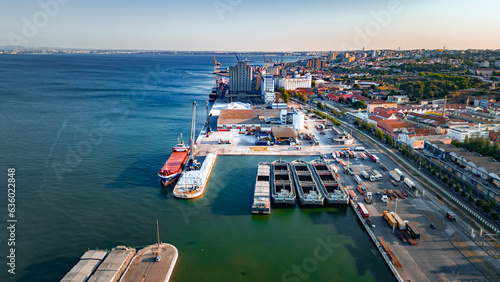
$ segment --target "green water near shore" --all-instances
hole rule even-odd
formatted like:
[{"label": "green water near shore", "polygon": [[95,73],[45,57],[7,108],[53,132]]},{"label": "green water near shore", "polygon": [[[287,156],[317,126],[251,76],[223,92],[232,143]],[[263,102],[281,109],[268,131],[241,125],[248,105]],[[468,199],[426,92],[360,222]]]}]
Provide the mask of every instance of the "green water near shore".
[{"label": "green water near shore", "polygon": [[[358,222],[355,213],[349,208],[273,208],[270,216],[251,215],[251,208],[257,163],[261,161],[270,162],[278,158],[271,156],[260,157],[219,156],[203,198],[192,202],[182,201],[178,207],[184,215],[186,232],[177,232],[176,240],[183,241],[178,247],[180,254],[178,263],[172,281],[372,281],[390,281],[395,280],[366,233]],[[281,159],[290,161],[297,157],[287,157]],[[313,157],[302,157],[303,160],[312,161]]]}]

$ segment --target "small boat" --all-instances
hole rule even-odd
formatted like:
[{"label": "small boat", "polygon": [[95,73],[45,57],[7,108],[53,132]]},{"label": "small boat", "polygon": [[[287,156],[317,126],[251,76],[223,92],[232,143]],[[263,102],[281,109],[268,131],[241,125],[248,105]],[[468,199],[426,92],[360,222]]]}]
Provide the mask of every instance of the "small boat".
[{"label": "small boat", "polygon": [[253,204],[252,205],[252,214],[270,214],[271,210],[270,205],[270,164],[266,162],[260,162],[258,165],[255,188]]},{"label": "small boat", "polygon": [[349,202],[349,196],[346,190],[340,183],[335,173],[332,168],[326,162],[319,160],[315,160],[310,163],[312,167],[315,174],[316,180],[319,184],[320,192],[325,198],[325,204],[328,205],[343,206],[347,206]]},{"label": "small boat", "polygon": [[187,159],[190,149],[191,148],[183,143],[182,138],[182,134],[179,138],[179,143],[172,148],[172,153],[158,174],[159,177],[163,186],[168,186],[176,182],[179,177],[182,173],[183,168]]},{"label": "small boat", "polygon": [[314,177],[312,170],[310,166],[307,162],[301,160],[297,160],[290,163],[290,164],[295,182],[295,184],[301,205],[323,206],[324,202],[324,197],[319,191],[319,186]]},{"label": "small boat", "polygon": [[290,165],[285,161],[278,160],[271,163],[272,183],[271,181],[272,189],[272,195],[273,203],[277,204],[290,205],[295,205],[296,201],[296,194],[293,185],[293,181],[291,176]]}]

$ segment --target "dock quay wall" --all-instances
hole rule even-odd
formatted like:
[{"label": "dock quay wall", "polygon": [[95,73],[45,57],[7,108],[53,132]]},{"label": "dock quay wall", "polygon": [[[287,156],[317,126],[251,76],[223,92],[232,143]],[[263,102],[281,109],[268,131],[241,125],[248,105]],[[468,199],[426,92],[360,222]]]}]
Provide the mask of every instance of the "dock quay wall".
[{"label": "dock quay wall", "polygon": [[369,227],[358,210],[354,201],[350,201],[350,204],[357,216],[359,220],[365,229],[372,241],[373,242],[389,267],[394,276],[398,282],[403,282],[403,280],[397,271],[391,260],[391,259],[385,252],[379,241],[370,229],[370,225]]}]

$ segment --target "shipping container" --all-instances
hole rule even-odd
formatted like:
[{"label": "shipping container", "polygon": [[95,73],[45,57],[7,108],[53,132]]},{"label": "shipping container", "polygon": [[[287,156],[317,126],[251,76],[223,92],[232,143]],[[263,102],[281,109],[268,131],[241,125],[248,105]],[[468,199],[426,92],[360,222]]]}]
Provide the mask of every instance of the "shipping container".
[{"label": "shipping container", "polygon": [[415,239],[420,239],[420,231],[413,225],[415,224],[411,224],[411,227],[409,223],[407,223],[406,226],[406,230],[411,237]]},{"label": "shipping container", "polygon": [[351,151],[347,151],[348,153],[349,158],[355,158],[354,152]]},{"label": "shipping container", "polygon": [[400,230],[405,230],[406,228],[406,224],[401,218],[398,214],[394,213],[393,215],[396,222],[397,226],[399,229]]},{"label": "shipping container", "polygon": [[379,163],[379,158],[375,155],[371,154],[373,155],[370,155],[370,157],[375,163]]},{"label": "shipping container", "polygon": [[358,209],[360,212],[363,218],[369,218],[369,213],[366,208],[362,203],[359,203],[358,205]]},{"label": "shipping container", "polygon": [[395,220],[392,213],[388,212],[389,211],[384,211],[383,214],[384,217],[390,226],[391,227],[395,226]]}]

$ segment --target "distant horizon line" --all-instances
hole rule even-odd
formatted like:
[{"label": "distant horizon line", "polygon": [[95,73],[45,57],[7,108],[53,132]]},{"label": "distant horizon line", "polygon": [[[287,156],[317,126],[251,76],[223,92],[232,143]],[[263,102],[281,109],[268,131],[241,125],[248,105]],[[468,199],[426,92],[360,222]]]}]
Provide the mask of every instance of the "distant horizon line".
[{"label": "distant horizon line", "polygon": [[485,48],[479,48],[457,49],[448,48],[444,49],[442,48],[428,49],[424,48],[406,49],[390,49],[386,48],[374,49],[361,49],[339,50],[317,50],[273,51],[268,51],[254,50],[250,51],[232,50],[219,51],[213,50],[178,50],[156,49],[123,49],[101,48],[81,48],[71,47],[67,48],[63,47],[52,47],[18,46],[6,45],[4,46],[0,46],[0,50],[5,51],[13,51],[46,50],[56,50],[60,51],[64,50],[79,51],[116,51],[139,52],[182,52],[203,53],[201,52],[210,53],[325,53],[329,52],[370,51],[378,50],[395,51],[408,51],[423,50],[430,51],[434,50],[453,51],[466,51],[470,50],[479,51],[500,51],[500,48],[495,49]]}]

